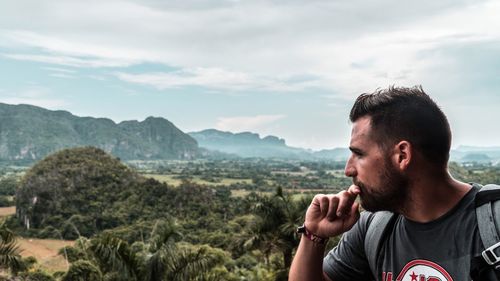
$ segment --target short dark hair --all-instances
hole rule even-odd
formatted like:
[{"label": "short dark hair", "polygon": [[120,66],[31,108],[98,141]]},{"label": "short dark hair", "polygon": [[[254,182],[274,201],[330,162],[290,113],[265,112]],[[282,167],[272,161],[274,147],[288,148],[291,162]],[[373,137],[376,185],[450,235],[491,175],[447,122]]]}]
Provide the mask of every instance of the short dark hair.
[{"label": "short dark hair", "polygon": [[392,86],[386,89],[379,89],[372,93],[364,93],[357,98],[350,112],[350,121],[353,122],[362,117],[367,116],[371,117],[371,124],[374,135],[373,136],[382,148],[386,149],[390,146],[394,145],[403,140],[409,141],[413,146],[417,150],[431,163],[446,165],[448,161],[451,142],[451,130],[447,119],[445,115],[435,102],[425,93],[421,86],[416,86],[409,88]]}]

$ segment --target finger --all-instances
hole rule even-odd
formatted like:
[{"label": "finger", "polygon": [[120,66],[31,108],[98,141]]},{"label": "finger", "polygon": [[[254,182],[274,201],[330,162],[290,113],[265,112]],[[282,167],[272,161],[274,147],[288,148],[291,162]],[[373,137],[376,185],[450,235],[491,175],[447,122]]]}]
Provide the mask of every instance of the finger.
[{"label": "finger", "polygon": [[321,196],[324,196],[321,194],[317,194],[313,199],[306,213],[306,219],[321,219],[321,205],[320,200]]},{"label": "finger", "polygon": [[361,189],[356,185],[352,185],[348,188],[347,192],[354,196],[356,196],[360,194],[361,193]]},{"label": "finger", "polygon": [[318,194],[316,195],[315,195],[311,203],[311,206],[315,206],[319,208],[320,206],[320,200],[321,196],[323,196],[322,194]]},{"label": "finger", "polygon": [[348,214],[354,202],[357,195],[349,193],[350,192],[344,191],[340,193],[339,194],[339,204],[337,210],[337,216],[341,217]]},{"label": "finger", "polygon": [[329,206],[329,200],[327,196],[325,195],[320,198],[320,206],[322,217],[325,217],[327,215]]},{"label": "finger", "polygon": [[327,219],[330,221],[336,220],[337,216],[336,214],[339,201],[339,198],[336,196],[331,196],[329,201],[329,207],[327,215]]}]

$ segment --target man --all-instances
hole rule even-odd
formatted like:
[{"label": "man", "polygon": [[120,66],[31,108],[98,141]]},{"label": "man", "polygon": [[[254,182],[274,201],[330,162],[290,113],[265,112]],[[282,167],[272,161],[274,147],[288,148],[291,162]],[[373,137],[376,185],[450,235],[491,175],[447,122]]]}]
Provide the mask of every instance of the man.
[{"label": "man", "polygon": [[[352,125],[351,139],[349,148],[352,153],[346,164],[345,174],[353,179],[353,184],[346,190],[336,194],[315,196],[306,213],[302,238],[290,270],[289,280],[325,280],[339,281],[346,280],[421,281],[470,280],[470,259],[480,254],[482,247],[475,215],[474,197],[479,187],[457,181],[450,176],[447,169],[451,139],[451,132],[446,116],[421,87],[407,88],[390,87],[370,94],[364,94],[358,97],[350,113]],[[375,212],[385,210],[398,214],[388,234],[383,236],[375,270],[370,269],[364,246],[366,232]],[[325,239],[343,234],[338,245],[324,257]],[[357,196],[362,207],[367,211],[359,214]]]}]

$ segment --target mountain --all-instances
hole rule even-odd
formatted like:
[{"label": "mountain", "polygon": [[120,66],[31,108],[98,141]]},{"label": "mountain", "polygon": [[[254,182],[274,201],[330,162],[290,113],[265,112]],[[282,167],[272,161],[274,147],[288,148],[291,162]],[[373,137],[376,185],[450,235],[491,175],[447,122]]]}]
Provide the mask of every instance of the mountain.
[{"label": "mountain", "polygon": [[[107,118],[79,117],[65,111],[53,111],[30,105],[11,105],[0,103],[0,162],[16,161],[29,163],[40,159],[53,152],[66,148],[82,146],[94,146],[124,160],[185,159],[204,158],[223,159],[241,157],[283,158],[287,159],[308,160],[346,161],[351,152],[346,148],[328,149],[314,152],[310,150],[288,146],[284,139],[274,136],[268,136],[261,138],[258,134],[249,132],[233,133],[211,129],[185,134],[165,118],[149,117],[140,122],[135,120],[116,123]],[[450,152],[450,161],[465,163],[470,162],[500,164],[500,147],[486,147],[460,146]]]},{"label": "mountain", "polygon": [[458,146],[457,148],[452,150],[450,154],[450,160],[458,162],[468,162],[487,163],[491,163],[497,166],[500,162],[500,147],[496,146],[497,147],[487,147],[465,146]]},{"label": "mountain", "polygon": [[332,149],[326,149],[315,152],[313,152],[314,157],[320,159],[324,160],[345,161],[348,159],[351,153],[349,149],[347,148],[336,148]]},{"label": "mountain", "polygon": [[274,136],[268,136],[261,138],[259,134],[248,132],[234,133],[221,131],[214,129],[208,129],[203,131],[187,133],[197,141],[200,147],[210,150],[237,155],[241,157],[285,158],[288,159],[311,159],[312,157],[311,153],[307,150],[299,148],[290,147],[286,145],[285,140]]},{"label": "mountain", "polygon": [[188,135],[184,133],[167,120],[162,118],[149,117],[142,122],[134,121],[124,121],[118,124],[107,118],[79,117],[65,111],[53,111],[30,105],[12,105],[0,103],[0,161],[33,161],[38,160],[51,153],[65,148],[81,146],[95,146],[122,159],[190,159],[197,156],[198,148],[196,141]]},{"label": "mountain", "polygon": [[[456,149],[452,149],[450,153],[450,161],[454,162],[463,163],[469,163],[474,162],[482,164],[489,163],[497,166],[500,162],[500,147],[486,147],[464,146],[460,146]],[[351,153],[348,148],[336,148],[332,149],[326,150],[321,150],[313,153],[314,158],[317,159],[339,161],[346,161]]]},{"label": "mountain", "polygon": [[460,145],[455,149],[456,151],[469,152],[474,152],[491,151],[500,152],[500,146],[491,146],[487,147],[475,146],[470,146]]},{"label": "mountain", "polygon": [[472,153],[466,155],[460,159],[460,162],[469,162],[484,163],[488,163],[492,161],[492,159],[488,156],[486,154],[478,153]]},{"label": "mountain", "polygon": [[[500,163],[500,147],[483,147],[465,146],[461,146],[456,149],[451,150],[450,155],[450,161],[461,163],[475,162],[478,163],[491,163],[495,165]],[[312,153],[315,159],[329,160],[340,161],[346,161],[351,153],[348,148],[336,148],[327,150],[322,150]]]}]

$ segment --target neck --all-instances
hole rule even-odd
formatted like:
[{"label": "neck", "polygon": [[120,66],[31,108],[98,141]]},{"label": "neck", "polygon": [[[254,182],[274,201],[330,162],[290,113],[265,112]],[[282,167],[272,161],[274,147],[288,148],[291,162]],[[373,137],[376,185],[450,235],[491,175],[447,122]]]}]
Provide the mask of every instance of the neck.
[{"label": "neck", "polygon": [[418,177],[410,177],[416,179],[409,183],[409,195],[400,213],[410,220],[423,223],[432,221],[442,216],[452,209],[466,194],[472,187],[468,184],[455,180],[445,169],[442,174],[433,172],[425,173],[419,172]]}]

